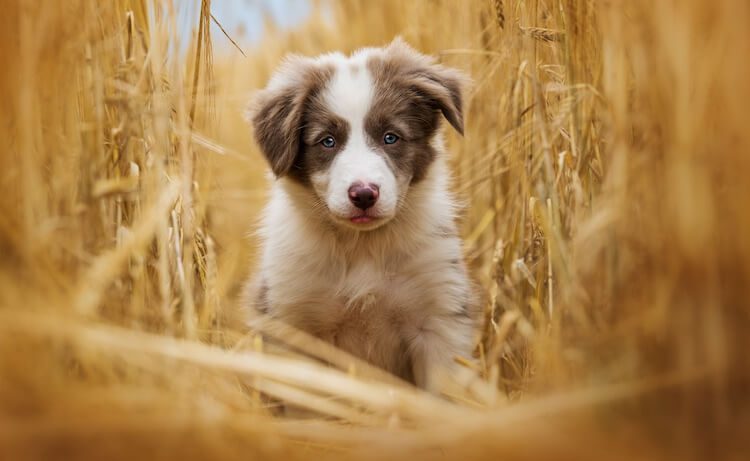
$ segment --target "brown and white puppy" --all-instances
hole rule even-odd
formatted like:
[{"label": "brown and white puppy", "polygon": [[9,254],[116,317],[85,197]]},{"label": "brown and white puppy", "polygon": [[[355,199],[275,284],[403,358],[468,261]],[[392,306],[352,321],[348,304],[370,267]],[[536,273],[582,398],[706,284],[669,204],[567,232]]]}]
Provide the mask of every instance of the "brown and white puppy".
[{"label": "brown and white puppy", "polygon": [[461,73],[439,65],[398,39],[385,48],[364,48],[348,57],[336,52],[315,58],[290,56],[255,99],[250,112],[255,137],[276,178],[260,229],[263,250],[259,273],[251,285],[255,287],[252,303],[259,310],[306,331],[428,390],[437,391],[441,374],[453,367],[455,356],[469,356],[472,350],[476,299],[462,260],[461,242],[455,224],[456,203],[446,187],[449,179],[440,131],[441,114],[459,132],[463,132]]}]

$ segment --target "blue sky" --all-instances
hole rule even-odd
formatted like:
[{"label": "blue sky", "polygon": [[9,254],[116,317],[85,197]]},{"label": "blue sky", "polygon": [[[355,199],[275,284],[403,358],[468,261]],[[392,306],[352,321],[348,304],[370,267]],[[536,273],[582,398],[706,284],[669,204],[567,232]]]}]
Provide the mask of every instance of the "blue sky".
[{"label": "blue sky", "polygon": [[[232,38],[242,46],[256,43],[263,35],[264,18],[269,17],[281,27],[290,28],[300,24],[310,15],[312,7],[309,0],[212,0],[211,9],[214,16],[222,25]],[[196,19],[200,6],[200,0],[178,0],[176,3],[183,27],[187,33],[194,28],[197,23]],[[216,25],[212,23],[212,40],[215,50],[219,51],[232,46]]]}]

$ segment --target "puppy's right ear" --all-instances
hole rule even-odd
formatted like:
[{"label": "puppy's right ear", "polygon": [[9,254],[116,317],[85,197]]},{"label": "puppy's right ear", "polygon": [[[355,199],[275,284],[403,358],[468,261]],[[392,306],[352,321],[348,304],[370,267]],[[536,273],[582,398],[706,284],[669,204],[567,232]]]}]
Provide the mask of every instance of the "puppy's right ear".
[{"label": "puppy's right ear", "polygon": [[266,87],[253,98],[247,114],[254,129],[255,138],[276,177],[286,176],[293,167],[302,147],[301,141],[305,109],[310,98],[322,88],[328,77],[327,71],[311,59],[298,56],[289,56],[274,74]]}]

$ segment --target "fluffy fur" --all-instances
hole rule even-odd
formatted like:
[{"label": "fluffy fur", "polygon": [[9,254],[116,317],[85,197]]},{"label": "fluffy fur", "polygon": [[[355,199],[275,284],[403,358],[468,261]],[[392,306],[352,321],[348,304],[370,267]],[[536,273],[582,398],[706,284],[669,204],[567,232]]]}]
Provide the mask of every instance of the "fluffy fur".
[{"label": "fluffy fur", "polygon": [[[425,389],[437,391],[443,374],[454,365],[454,357],[471,355],[477,299],[465,269],[455,222],[456,204],[448,189],[448,174],[439,127],[442,114],[456,130],[462,133],[461,74],[433,62],[398,39],[385,48],[366,48],[349,57],[336,53],[314,58],[290,57],[253,102],[251,118],[257,140],[276,177],[260,230],[263,248],[259,272],[249,284],[250,302],[256,309],[324,339]],[[380,193],[375,204],[364,211],[351,204],[350,188],[353,183],[374,184]],[[386,134],[396,135],[396,143],[383,142]]]}]

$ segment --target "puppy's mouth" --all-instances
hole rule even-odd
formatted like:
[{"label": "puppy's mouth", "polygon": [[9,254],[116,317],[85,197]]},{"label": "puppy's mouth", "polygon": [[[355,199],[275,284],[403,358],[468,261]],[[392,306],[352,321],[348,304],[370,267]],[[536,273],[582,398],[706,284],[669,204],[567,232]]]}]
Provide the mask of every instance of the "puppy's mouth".
[{"label": "puppy's mouth", "polygon": [[367,214],[367,212],[364,212],[364,213],[350,217],[349,219],[351,223],[358,224],[368,224],[377,220],[381,218],[373,216]]},{"label": "puppy's mouth", "polygon": [[345,227],[357,230],[364,231],[372,230],[377,228],[389,221],[391,217],[389,216],[378,215],[369,210],[343,216],[334,214],[335,220]]}]

